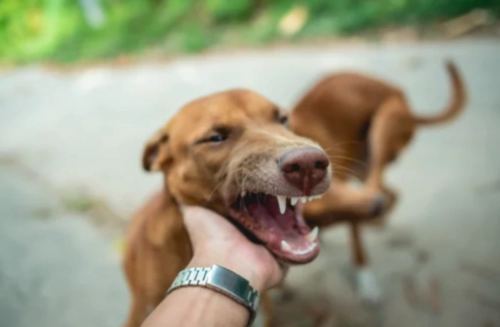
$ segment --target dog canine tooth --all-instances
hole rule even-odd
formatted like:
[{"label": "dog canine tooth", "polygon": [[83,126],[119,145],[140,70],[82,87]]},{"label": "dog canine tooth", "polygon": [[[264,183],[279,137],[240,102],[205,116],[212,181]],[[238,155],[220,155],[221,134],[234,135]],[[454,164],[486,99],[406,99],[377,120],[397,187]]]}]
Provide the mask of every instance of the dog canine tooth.
[{"label": "dog canine tooth", "polygon": [[319,230],[317,226],[315,227],[314,227],[312,231],[307,235],[306,234],[306,238],[311,242],[313,242],[317,239]]},{"label": "dog canine tooth", "polygon": [[284,240],[282,240],[281,243],[281,249],[285,251],[290,251],[292,250],[290,245]]},{"label": "dog canine tooth", "polygon": [[299,199],[298,197],[291,197],[290,199],[292,207],[293,206],[295,206]]},{"label": "dog canine tooth", "polygon": [[303,196],[305,197],[302,197],[300,198],[302,203],[305,204],[307,201],[307,197]]},{"label": "dog canine tooth", "polygon": [[283,196],[277,196],[278,203],[279,205],[279,209],[281,214],[285,213],[286,209],[286,206],[287,198]]}]

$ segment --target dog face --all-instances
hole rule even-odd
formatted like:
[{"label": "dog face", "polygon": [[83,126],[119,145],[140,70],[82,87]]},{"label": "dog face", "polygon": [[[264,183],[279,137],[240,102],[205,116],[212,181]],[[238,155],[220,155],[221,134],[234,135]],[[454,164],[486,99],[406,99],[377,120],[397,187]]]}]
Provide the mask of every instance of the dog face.
[{"label": "dog face", "polygon": [[310,261],[318,255],[317,229],[311,231],[304,221],[301,212],[301,204],[324,193],[330,185],[331,173],[327,156],[319,146],[310,140],[297,136],[288,130],[286,113],[268,100],[253,92],[245,90],[231,90],[196,100],[182,108],[171,120],[153,136],[146,146],[143,157],[143,167],[149,171],[162,171],[169,191],[179,203],[204,206],[232,219],[236,224],[264,245],[280,259],[290,262],[302,263]]}]

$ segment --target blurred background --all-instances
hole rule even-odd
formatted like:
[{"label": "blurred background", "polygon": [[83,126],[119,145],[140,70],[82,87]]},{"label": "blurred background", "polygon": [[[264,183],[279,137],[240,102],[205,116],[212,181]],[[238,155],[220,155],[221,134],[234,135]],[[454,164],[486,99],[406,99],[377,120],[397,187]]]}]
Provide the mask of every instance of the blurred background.
[{"label": "blurred background", "polygon": [[239,86],[252,89],[291,109],[310,86],[323,76],[334,71],[353,70],[373,75],[402,87],[416,113],[428,114],[442,111],[452,92],[444,68],[444,59],[453,59],[461,70],[470,98],[465,113],[449,125],[420,130],[409,149],[389,171],[388,183],[400,191],[400,202],[384,229],[364,229],[372,267],[384,292],[384,301],[373,307],[359,301],[353,284],[347,233],[342,225],[322,234],[322,253],[312,264],[292,269],[287,283],[294,296],[276,300],[275,326],[500,326],[500,92],[500,0],[127,0],[0,0],[0,327],[38,326],[42,327],[121,326],[128,310],[129,296],[120,266],[124,232],[131,214],[161,185],[161,176],[144,174],[139,161],[144,142],[187,101],[214,92]]}]

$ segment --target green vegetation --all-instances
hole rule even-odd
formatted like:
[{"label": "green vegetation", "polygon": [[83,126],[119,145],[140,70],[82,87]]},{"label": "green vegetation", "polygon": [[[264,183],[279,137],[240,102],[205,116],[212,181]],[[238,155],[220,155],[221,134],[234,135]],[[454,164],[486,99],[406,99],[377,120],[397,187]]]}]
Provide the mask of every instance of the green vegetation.
[{"label": "green vegetation", "polygon": [[[255,45],[285,38],[299,39],[319,36],[347,34],[385,25],[407,25],[433,22],[463,14],[475,8],[489,9],[497,16],[500,12],[500,0],[208,0],[97,0],[104,10],[105,22],[101,28],[92,28],[86,20],[81,2],[76,0],[0,0],[0,61],[20,63],[42,60],[67,62],[115,57],[122,54],[138,54],[146,48],[152,47],[161,53],[196,52],[215,45]],[[307,11],[306,24],[293,37],[284,35],[278,28],[280,20],[293,8],[299,5]]]}]

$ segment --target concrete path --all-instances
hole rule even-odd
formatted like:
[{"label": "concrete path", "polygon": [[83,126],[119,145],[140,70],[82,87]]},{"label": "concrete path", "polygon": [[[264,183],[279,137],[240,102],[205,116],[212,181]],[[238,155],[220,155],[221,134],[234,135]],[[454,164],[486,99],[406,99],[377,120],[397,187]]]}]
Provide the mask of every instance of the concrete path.
[{"label": "concrete path", "polygon": [[120,326],[127,308],[128,296],[114,243],[123,223],[149,194],[160,186],[160,176],[142,173],[139,160],[144,141],[183,104],[196,97],[232,87],[252,88],[285,106],[291,106],[307,87],[327,72],[350,69],[367,72],[396,83],[405,89],[417,113],[430,113],[442,110],[448,100],[450,91],[443,64],[445,57],[454,59],[465,77],[470,96],[467,111],[459,120],[449,126],[421,130],[410,148],[389,173],[389,182],[401,192],[401,200],[385,230],[366,230],[373,269],[384,290],[385,300],[382,306],[370,309],[358,300],[349,281],[347,239],[343,226],[324,233],[321,255],[312,265],[291,270],[290,286],[296,296],[279,304],[276,318],[280,325],[313,326],[500,326],[500,87],[500,40],[466,40],[454,42],[393,46],[369,46],[347,49],[325,48],[299,48],[182,59],[168,64],[144,64],[123,68],[100,67],[69,73],[50,71],[34,66],[3,72],[0,76],[0,327],[55,326]]}]

